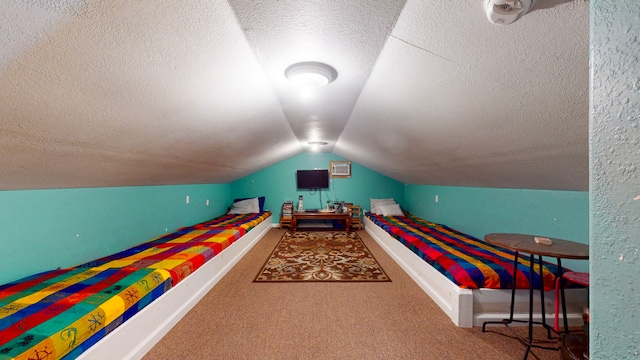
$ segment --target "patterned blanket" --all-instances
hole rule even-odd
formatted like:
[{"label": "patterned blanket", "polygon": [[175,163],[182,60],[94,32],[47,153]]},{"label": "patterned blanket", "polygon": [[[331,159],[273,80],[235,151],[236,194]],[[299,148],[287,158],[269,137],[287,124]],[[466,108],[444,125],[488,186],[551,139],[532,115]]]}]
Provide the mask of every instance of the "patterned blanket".
[{"label": "patterned blanket", "polygon": [[269,211],[256,214],[226,215],[164,235],[120,252],[72,268],[49,271],[0,286],[0,360],[11,359],[71,359],[75,358],[133,315],[181,281],[271,215]]},{"label": "patterned blanket", "polygon": [[[411,215],[401,216],[384,216],[366,213],[370,219],[417,255],[460,287],[474,289],[478,288],[511,289],[514,283],[517,289],[529,289],[529,257],[520,256],[515,279],[513,277],[513,267],[514,252],[490,244],[446,226],[430,222]],[[557,270],[557,266],[544,261],[541,278],[537,259],[534,266],[534,273],[533,280],[535,288],[539,288],[542,278],[545,290],[554,289]]]},{"label": "patterned blanket", "polygon": [[78,266],[79,267],[106,268],[141,268],[164,269],[170,272],[174,285],[181,281],[246,233],[243,229],[210,229],[208,230],[181,230],[109,256],[98,259]]},{"label": "patterned blanket", "polygon": [[220,228],[241,228],[248,231],[272,215],[268,210],[261,213],[237,214],[227,214],[208,221],[197,224],[190,228],[209,228],[213,227]]},{"label": "patterned blanket", "polygon": [[167,271],[160,269],[136,269],[126,268],[116,269],[70,268],[41,273],[0,287],[0,359],[59,359],[68,354],[81,352],[172,287],[171,277]]}]

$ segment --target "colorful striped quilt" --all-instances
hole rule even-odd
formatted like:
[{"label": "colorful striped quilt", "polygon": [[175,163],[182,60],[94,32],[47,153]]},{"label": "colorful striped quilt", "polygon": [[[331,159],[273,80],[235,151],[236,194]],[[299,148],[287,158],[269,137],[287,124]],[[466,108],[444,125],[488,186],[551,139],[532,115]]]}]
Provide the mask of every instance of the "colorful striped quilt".
[{"label": "colorful striped quilt", "polygon": [[261,213],[235,214],[226,214],[217,218],[194,225],[193,228],[209,228],[213,227],[220,228],[242,228],[248,231],[266,219],[271,215],[271,211],[267,210]]},{"label": "colorful striped quilt", "polygon": [[192,226],[182,228],[120,252],[72,268],[55,270],[39,274],[0,286],[0,360],[13,359],[74,359],[118,326],[192,273],[272,214],[267,211],[255,214],[226,215]]},{"label": "colorful striped quilt", "polygon": [[238,229],[181,230],[158,238],[112,255],[95,260],[78,266],[79,267],[106,268],[141,268],[164,269],[170,272],[174,285],[181,281],[246,233],[245,229]]},{"label": "colorful striped quilt", "polygon": [[224,215],[193,226],[181,228],[174,232],[156,238],[150,241],[112,255],[104,257],[78,266],[81,267],[94,267],[101,268],[122,267],[145,268],[161,268],[170,272],[174,285],[181,281],[242,236],[248,231],[270,216],[270,211],[260,213]]},{"label": "colorful striped quilt", "polygon": [[[511,289],[514,283],[517,289],[529,289],[529,256],[520,256],[515,281],[513,277],[513,268],[514,252],[492,245],[444,225],[433,223],[408,214],[404,216],[384,216],[367,213],[368,217],[376,224],[449,279],[462,288],[478,289],[476,288]],[[557,270],[556,265],[543,261],[543,273],[542,277],[545,291],[554,289]],[[533,280],[535,288],[539,288],[541,279],[538,262],[535,262]]]},{"label": "colorful striped quilt", "polygon": [[66,355],[80,351],[89,345],[88,340],[95,342],[172,287],[171,277],[165,269],[140,269],[124,268],[116,269],[70,268],[47,272],[32,276],[19,281],[0,286],[0,359],[59,359]]}]

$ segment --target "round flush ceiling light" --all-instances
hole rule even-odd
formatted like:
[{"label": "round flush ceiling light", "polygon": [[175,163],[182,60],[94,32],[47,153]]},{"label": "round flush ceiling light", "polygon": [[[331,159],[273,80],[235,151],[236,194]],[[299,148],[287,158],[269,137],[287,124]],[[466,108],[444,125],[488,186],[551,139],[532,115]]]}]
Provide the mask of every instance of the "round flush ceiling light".
[{"label": "round flush ceiling light", "polygon": [[337,78],[337,71],[332,67],[326,64],[318,62],[301,62],[289,66],[285,71],[285,75],[292,83],[302,86],[321,87],[328,84]]},{"label": "round flush ceiling light", "polygon": [[321,148],[329,144],[327,142],[319,141],[311,141],[307,144],[311,147],[311,151],[317,152],[321,150]]}]

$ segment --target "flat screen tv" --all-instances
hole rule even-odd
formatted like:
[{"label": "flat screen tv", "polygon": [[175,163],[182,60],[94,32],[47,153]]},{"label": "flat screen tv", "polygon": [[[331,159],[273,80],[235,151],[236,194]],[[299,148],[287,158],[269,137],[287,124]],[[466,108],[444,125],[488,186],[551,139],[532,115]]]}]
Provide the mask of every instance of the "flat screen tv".
[{"label": "flat screen tv", "polygon": [[329,189],[329,170],[297,170],[296,175],[297,189]]}]

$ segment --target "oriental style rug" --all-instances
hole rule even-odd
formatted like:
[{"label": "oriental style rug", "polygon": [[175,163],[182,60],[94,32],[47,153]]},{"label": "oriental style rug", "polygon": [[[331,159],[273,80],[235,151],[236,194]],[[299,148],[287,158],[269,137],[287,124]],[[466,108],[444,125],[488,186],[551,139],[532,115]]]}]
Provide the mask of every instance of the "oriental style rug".
[{"label": "oriental style rug", "polygon": [[255,282],[276,282],[327,281],[359,282],[363,281],[384,282],[391,281],[362,241],[356,232],[335,231],[298,231],[285,233],[273,251],[254,281]]}]

